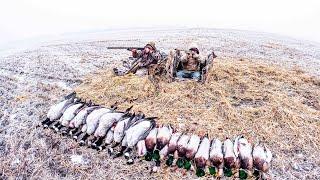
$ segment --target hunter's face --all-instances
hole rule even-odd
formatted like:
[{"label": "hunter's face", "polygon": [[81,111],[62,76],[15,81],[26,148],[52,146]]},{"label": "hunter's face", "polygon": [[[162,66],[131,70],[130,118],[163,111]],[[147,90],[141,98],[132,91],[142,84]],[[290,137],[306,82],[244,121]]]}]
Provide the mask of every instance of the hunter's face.
[{"label": "hunter's face", "polygon": [[150,51],[149,47],[145,47],[144,50],[146,53],[149,53]]}]

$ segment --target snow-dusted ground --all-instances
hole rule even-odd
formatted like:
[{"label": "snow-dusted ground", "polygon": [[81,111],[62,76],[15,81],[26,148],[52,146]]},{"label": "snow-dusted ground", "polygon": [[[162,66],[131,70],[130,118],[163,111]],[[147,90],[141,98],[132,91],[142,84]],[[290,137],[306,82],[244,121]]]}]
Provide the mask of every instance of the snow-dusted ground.
[{"label": "snow-dusted ground", "polygon": [[[128,171],[138,171],[134,173],[130,172],[133,178],[150,177],[147,170],[139,171],[147,165],[141,164],[128,168],[123,161],[113,160],[108,159],[105,154],[99,154],[92,150],[77,146],[75,142],[71,142],[68,138],[62,138],[47,131],[35,127],[44,116],[50,105],[69,92],[82,81],[84,76],[95,72],[100,69],[109,68],[121,64],[120,61],[131,54],[125,50],[108,50],[106,46],[142,46],[147,42],[151,40],[155,41],[158,47],[164,51],[174,48],[185,48],[189,42],[196,41],[199,45],[201,51],[205,52],[213,49],[219,57],[244,58],[276,64],[288,68],[298,68],[314,76],[320,77],[320,45],[313,42],[306,42],[270,34],[243,31],[207,29],[136,29],[128,30],[87,33],[65,36],[39,46],[21,52],[9,53],[5,51],[0,52],[0,169],[0,179],[13,175],[19,178],[38,177],[38,178],[51,177],[59,178],[63,177],[72,178],[100,178],[105,177],[122,178],[128,178]],[[272,169],[273,175],[276,179],[290,178],[299,178],[299,168],[291,167],[291,169]]]}]

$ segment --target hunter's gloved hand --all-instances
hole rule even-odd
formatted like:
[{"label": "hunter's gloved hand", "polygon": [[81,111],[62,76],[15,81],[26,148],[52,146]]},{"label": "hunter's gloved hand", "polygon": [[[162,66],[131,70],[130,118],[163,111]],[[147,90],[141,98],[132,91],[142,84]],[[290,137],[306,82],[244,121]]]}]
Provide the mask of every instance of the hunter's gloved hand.
[{"label": "hunter's gloved hand", "polygon": [[132,55],[134,57],[138,56],[137,55],[137,49],[131,49]]},{"label": "hunter's gloved hand", "polygon": [[158,60],[161,59],[161,54],[159,53],[154,53],[152,54],[153,58]]}]

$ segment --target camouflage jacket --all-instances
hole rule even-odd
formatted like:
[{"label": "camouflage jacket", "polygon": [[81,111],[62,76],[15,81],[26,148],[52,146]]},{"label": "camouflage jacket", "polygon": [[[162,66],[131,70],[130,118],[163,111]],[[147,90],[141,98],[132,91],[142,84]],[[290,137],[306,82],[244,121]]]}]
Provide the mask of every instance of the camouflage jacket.
[{"label": "camouflage jacket", "polygon": [[159,51],[157,51],[150,53],[144,53],[144,51],[139,50],[135,52],[133,55],[134,58],[141,58],[140,63],[140,67],[146,67],[150,65],[151,64],[157,64],[161,59],[161,55]]},{"label": "camouflage jacket", "polygon": [[194,71],[199,71],[200,69],[200,64],[205,62],[205,58],[201,57],[200,55],[196,53],[191,51],[187,51],[184,55],[183,54],[180,60],[182,64],[183,70]]}]

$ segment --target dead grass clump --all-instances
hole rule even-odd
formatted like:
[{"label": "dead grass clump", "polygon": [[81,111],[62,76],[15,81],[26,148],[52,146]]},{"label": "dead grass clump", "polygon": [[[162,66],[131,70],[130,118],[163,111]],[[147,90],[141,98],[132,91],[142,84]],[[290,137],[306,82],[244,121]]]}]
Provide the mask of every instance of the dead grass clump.
[{"label": "dead grass clump", "polygon": [[224,59],[226,60],[217,60],[208,77],[208,82],[204,85],[191,81],[174,82],[170,83],[160,82],[157,89],[148,78],[131,75],[120,77],[113,76],[109,71],[102,71],[97,75],[88,77],[76,90],[79,96],[93,101],[98,104],[109,105],[119,101],[119,107],[123,109],[133,105],[133,111],[142,111],[148,116],[157,116],[159,124],[164,123],[169,123],[179,130],[200,133],[209,133],[211,138],[216,137],[222,139],[227,136],[232,137],[242,134],[255,142],[262,141],[268,144],[275,155],[273,168],[283,172],[290,162],[295,159],[298,152],[318,163],[316,158],[319,154],[320,142],[319,136],[320,132],[320,92],[319,79],[309,76],[298,70],[288,70],[258,62],[246,60]]}]

